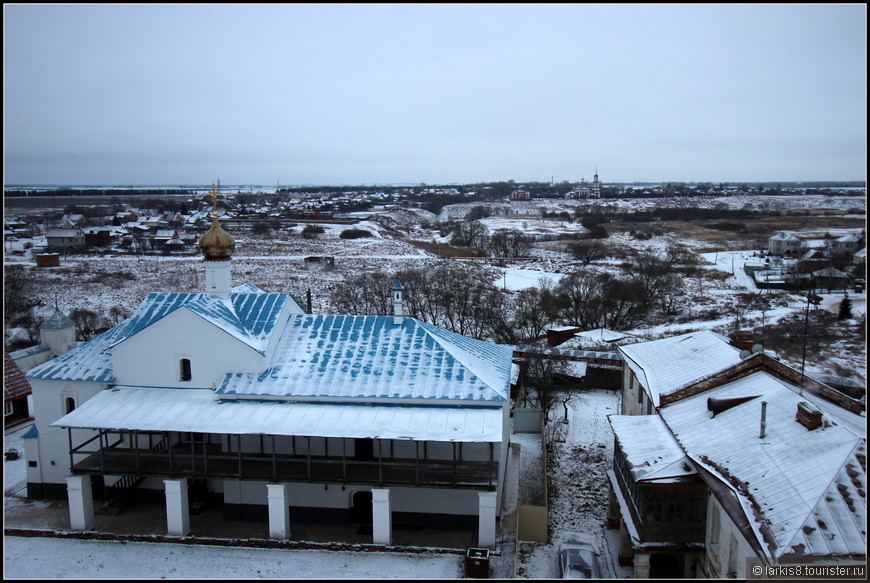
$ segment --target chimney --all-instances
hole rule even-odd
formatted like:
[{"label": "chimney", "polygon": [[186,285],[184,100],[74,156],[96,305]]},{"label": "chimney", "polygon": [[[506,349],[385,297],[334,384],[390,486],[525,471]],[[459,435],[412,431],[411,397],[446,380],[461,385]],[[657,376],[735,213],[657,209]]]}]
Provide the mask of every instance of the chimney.
[{"label": "chimney", "polygon": [[822,412],[813,405],[805,401],[800,401],[797,406],[796,421],[805,427],[809,430],[813,430],[821,426],[822,426]]},{"label": "chimney", "polygon": [[398,278],[391,290],[393,293],[394,319],[394,325],[399,326],[402,324],[404,316],[404,307],[403,292],[404,288]]},{"label": "chimney", "polygon": [[767,402],[762,400],[761,407],[761,426],[759,438],[764,438],[766,429],[766,414]]}]

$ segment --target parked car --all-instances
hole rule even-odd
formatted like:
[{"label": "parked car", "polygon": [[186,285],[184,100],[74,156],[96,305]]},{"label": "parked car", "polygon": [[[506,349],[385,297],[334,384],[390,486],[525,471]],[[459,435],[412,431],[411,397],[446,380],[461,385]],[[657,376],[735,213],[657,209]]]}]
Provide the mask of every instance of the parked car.
[{"label": "parked car", "polygon": [[561,544],[558,552],[560,572],[561,577],[567,579],[596,579],[602,576],[597,554],[590,538],[584,537],[575,537]]}]

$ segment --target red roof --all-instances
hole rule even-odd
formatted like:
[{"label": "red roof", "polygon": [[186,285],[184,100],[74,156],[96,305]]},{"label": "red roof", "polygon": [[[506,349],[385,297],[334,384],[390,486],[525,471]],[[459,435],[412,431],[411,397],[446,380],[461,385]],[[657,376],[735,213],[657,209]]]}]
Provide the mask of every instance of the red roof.
[{"label": "red roof", "polygon": [[30,385],[22,371],[8,353],[4,351],[4,402],[21,398],[31,394],[32,390]]}]

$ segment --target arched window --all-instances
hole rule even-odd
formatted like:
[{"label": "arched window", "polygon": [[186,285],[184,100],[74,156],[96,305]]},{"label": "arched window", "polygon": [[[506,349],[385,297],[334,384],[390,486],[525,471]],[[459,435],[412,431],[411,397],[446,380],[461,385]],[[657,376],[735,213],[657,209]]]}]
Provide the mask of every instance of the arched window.
[{"label": "arched window", "polygon": [[64,413],[67,414],[72,412],[76,407],[75,399],[72,397],[66,397],[64,400]]},{"label": "arched window", "polygon": [[191,366],[190,359],[184,358],[180,360],[180,364],[179,381],[190,381],[192,377],[191,370]]}]

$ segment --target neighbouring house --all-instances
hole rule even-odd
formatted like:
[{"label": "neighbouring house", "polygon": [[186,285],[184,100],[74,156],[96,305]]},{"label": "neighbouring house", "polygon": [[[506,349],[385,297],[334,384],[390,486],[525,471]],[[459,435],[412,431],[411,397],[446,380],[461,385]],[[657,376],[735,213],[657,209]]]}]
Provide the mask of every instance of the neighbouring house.
[{"label": "neighbouring house", "polygon": [[85,242],[88,247],[103,247],[111,245],[114,241],[114,235],[115,229],[108,227],[87,227],[83,229],[85,237]]},{"label": "neighbouring house", "polygon": [[843,253],[851,256],[856,252],[864,247],[865,243],[863,234],[858,234],[855,233],[842,236],[834,240],[832,246],[832,251],[835,253]]},{"label": "neighbouring house", "polygon": [[[866,431],[863,402],[802,374],[762,352],[741,355],[723,338],[710,332],[698,332],[619,348],[625,358],[622,414],[608,416],[615,435],[614,467],[608,473],[610,492],[608,526],[621,528],[619,562],[634,566],[634,577],[747,578],[750,563],[766,567],[793,563],[839,565],[860,565],[866,560]],[[642,407],[645,400],[654,407]]]},{"label": "neighbouring house", "polygon": [[93,497],[109,501],[119,498],[164,506],[169,534],[184,535],[197,529],[188,503],[222,507],[225,519],[267,521],[271,538],[290,539],[292,523],[366,522],[372,525],[372,542],[390,544],[394,524],[460,527],[476,533],[477,546],[493,547],[502,502],[510,434],[509,391],[513,375],[512,348],[471,339],[405,316],[401,285],[393,287],[394,314],[378,316],[308,315],[288,293],[266,293],[249,284],[231,287],[231,258],[235,243],[215,219],[199,243],[205,259],[205,293],[150,293],[129,319],[69,352],[26,373],[34,387],[35,429],[24,439],[30,498],[68,497],[72,529],[87,530],[93,526]]},{"label": "neighbouring house", "polygon": [[555,326],[547,329],[546,333],[548,345],[552,347],[558,346],[574,337],[578,333],[582,331],[582,327],[570,326]]},{"label": "neighbouring house", "polygon": [[771,255],[788,256],[792,256],[797,254],[801,248],[801,240],[794,235],[788,232],[783,231],[771,236],[768,240],[768,253]]},{"label": "neighbouring house", "polygon": [[12,427],[31,419],[28,402],[28,398],[31,394],[31,387],[20,367],[15,362],[8,352],[4,351],[4,428]]},{"label": "neighbouring house", "polygon": [[848,274],[833,267],[829,267],[812,272],[812,284],[815,289],[826,289],[830,292],[831,291],[840,289],[845,290],[848,288],[851,278]]},{"label": "neighbouring house", "polygon": [[523,201],[530,200],[530,193],[526,190],[518,189],[511,192],[510,199],[512,201]]},{"label": "neighbouring house", "polygon": [[85,236],[82,230],[78,228],[53,228],[48,231],[45,236],[46,244],[46,250],[50,252],[66,253],[80,251],[86,249],[86,241]]},{"label": "neighbouring house", "polygon": [[582,350],[615,350],[616,346],[638,342],[636,337],[632,335],[603,328],[574,333],[572,338],[565,342],[563,348],[577,349]]},{"label": "neighbouring house", "polygon": [[155,249],[166,249],[168,242],[174,239],[179,239],[180,242],[179,236],[177,231],[173,229],[159,229],[154,234],[152,238],[152,244]]},{"label": "neighbouring house", "polygon": [[84,215],[80,214],[64,214],[58,224],[58,228],[70,229],[83,227],[88,223]]}]

